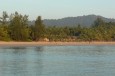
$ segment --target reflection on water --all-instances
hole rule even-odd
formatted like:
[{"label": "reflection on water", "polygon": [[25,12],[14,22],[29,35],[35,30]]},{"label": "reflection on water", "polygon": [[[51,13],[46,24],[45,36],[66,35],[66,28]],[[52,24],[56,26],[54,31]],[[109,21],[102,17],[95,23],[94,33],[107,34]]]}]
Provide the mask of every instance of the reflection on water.
[{"label": "reflection on water", "polygon": [[0,76],[114,76],[115,74],[115,47],[113,46],[40,46],[36,47],[1,47],[0,50]]},{"label": "reflection on water", "polygon": [[41,50],[39,54],[39,51],[42,47],[37,48],[35,47],[36,48],[32,47],[28,48],[22,47],[11,47],[9,48],[1,48],[0,51],[0,76],[40,76],[42,71],[42,60],[40,59],[42,55],[39,55],[42,53]]}]

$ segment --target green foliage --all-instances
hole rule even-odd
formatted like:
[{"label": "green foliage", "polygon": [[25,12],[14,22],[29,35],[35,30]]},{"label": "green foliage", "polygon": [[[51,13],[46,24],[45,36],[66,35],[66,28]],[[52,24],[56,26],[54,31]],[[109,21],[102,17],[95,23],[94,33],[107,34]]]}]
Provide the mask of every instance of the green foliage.
[{"label": "green foliage", "polygon": [[101,18],[97,18],[94,22],[94,25],[92,26],[97,27],[103,25],[105,25],[105,23]]},{"label": "green foliage", "polygon": [[69,28],[67,27],[58,27],[54,26],[52,27],[48,27],[46,28],[45,37],[49,39],[51,40],[49,41],[63,41],[63,39],[67,38],[67,37],[69,34]]},{"label": "green foliage", "polygon": [[35,22],[35,25],[33,25],[29,26],[28,23],[28,16],[26,15],[22,15],[17,12],[14,13],[9,16],[7,16],[9,15],[5,12],[4,11],[2,17],[0,17],[0,41],[7,41],[11,40],[16,41],[36,41],[43,40],[45,38],[49,39],[51,41],[115,41],[115,24],[114,22],[110,22],[108,23],[104,22],[101,18],[97,18],[97,19],[94,23],[92,27],[81,27],[80,25],[72,27],[66,27],[68,26],[62,27],[57,26],[59,27],[54,26],[46,27],[43,23],[42,18],[41,20],[41,16],[38,16]]},{"label": "green foliage", "polygon": [[9,41],[10,39],[10,37],[9,37],[7,29],[6,29],[4,25],[4,27],[0,25],[0,41]]},{"label": "green foliage", "polygon": [[32,34],[33,41],[34,40],[36,41],[41,40],[39,39],[44,37],[45,27],[41,19],[41,15],[40,17],[39,15],[35,22],[35,24],[32,28],[31,26]]},{"label": "green foliage", "polygon": [[9,32],[11,39],[18,41],[24,41],[28,40],[29,36],[29,29],[27,28],[28,16],[24,15],[24,16],[21,15],[16,12],[15,13],[13,16],[12,20],[10,22],[9,28]]},{"label": "green foliage", "polygon": [[7,21],[8,15],[6,11],[3,11],[2,17],[0,17],[0,21],[2,25],[6,25],[7,23]]}]

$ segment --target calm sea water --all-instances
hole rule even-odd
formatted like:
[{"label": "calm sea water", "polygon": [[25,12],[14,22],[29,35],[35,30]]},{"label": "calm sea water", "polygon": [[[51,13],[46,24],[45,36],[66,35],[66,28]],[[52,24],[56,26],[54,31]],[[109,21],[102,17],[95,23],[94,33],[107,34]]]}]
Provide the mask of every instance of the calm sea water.
[{"label": "calm sea water", "polygon": [[115,76],[115,46],[39,46],[37,47],[0,47],[0,76]]}]

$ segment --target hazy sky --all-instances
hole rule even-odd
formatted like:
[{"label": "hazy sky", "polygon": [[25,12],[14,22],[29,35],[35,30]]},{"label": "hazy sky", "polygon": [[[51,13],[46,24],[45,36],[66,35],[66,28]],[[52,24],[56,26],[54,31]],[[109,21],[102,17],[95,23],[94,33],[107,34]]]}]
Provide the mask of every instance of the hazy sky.
[{"label": "hazy sky", "polygon": [[0,0],[0,13],[1,15],[3,11],[7,11],[9,13],[15,13],[13,12],[17,11],[22,14],[26,14],[29,15],[29,19],[31,20],[36,19],[36,18],[38,15],[42,16],[43,19],[53,19],[57,18],[55,19],[66,17],[75,16],[79,16],[91,14],[101,15],[105,17],[111,18],[115,18],[115,0]]}]

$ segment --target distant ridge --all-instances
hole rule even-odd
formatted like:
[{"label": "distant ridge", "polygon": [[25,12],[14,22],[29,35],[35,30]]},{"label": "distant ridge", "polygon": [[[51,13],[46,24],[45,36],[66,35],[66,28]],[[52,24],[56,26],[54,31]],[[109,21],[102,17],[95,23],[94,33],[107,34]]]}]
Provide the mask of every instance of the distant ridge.
[{"label": "distant ridge", "polygon": [[[102,17],[104,16],[94,15],[83,15],[85,16],[72,17],[68,17],[60,19],[47,19],[43,20],[43,23],[47,26],[75,26],[79,24],[82,26],[87,26],[88,27],[92,25],[97,18],[101,18],[106,22],[115,22],[115,19],[108,18]],[[28,24],[32,24],[35,22],[33,21]]]}]

